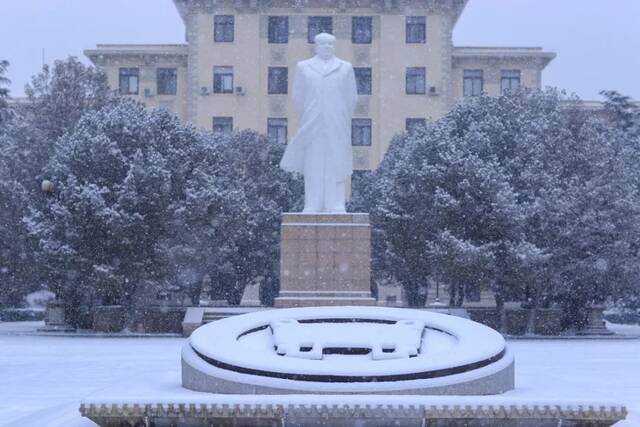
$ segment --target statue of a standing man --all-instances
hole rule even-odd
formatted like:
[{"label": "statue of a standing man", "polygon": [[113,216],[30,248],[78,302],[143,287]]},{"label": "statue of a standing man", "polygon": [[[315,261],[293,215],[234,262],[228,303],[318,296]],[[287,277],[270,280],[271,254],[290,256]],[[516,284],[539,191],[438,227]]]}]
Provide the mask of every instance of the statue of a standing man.
[{"label": "statue of a standing man", "polygon": [[315,37],[315,57],[297,63],[293,86],[293,102],[300,119],[299,130],[287,147],[280,165],[285,170],[304,174],[305,202],[304,212],[322,212],[341,213],[345,212],[346,196],[346,180],[352,173],[351,120],[357,101],[357,90],[354,72],[351,63],[335,57],[335,36],[322,32]]}]

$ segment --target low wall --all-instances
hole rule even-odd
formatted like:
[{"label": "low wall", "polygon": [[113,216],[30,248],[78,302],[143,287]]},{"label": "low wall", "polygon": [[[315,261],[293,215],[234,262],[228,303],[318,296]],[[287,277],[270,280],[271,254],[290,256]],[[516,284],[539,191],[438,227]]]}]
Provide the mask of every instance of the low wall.
[{"label": "low wall", "polygon": [[40,321],[44,320],[45,313],[45,309],[19,308],[0,309],[0,321],[5,322],[32,321]]},{"label": "low wall", "polygon": [[[182,322],[186,311],[186,307],[154,306],[149,306],[142,309],[142,328],[144,333],[182,333]],[[93,317],[93,329],[96,332],[109,333],[114,333],[122,331],[126,325],[124,309],[120,306],[99,306],[94,310]]]},{"label": "low wall", "polygon": [[[504,317],[505,325],[501,324],[501,316],[497,309],[493,308],[466,308],[467,312],[472,320],[490,327],[494,329],[503,331],[508,335],[522,335],[526,334],[530,316],[532,315],[531,309],[505,309]],[[561,325],[561,318],[562,314],[559,309],[536,309],[534,321],[534,334],[551,336],[558,335],[562,332]]]},{"label": "low wall", "polygon": [[176,307],[152,306],[144,309],[143,312],[143,328],[145,333],[182,333],[182,324],[186,311],[186,307]]}]

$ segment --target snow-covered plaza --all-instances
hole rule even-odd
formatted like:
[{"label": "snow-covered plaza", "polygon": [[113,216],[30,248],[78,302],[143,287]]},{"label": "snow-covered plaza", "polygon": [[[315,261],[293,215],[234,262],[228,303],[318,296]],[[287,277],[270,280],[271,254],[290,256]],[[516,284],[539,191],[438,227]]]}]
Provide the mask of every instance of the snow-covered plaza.
[{"label": "snow-covered plaza", "polygon": [[[80,417],[78,410],[81,400],[98,395],[113,395],[113,390],[126,390],[127,396],[138,396],[142,399],[155,395],[179,397],[186,392],[180,385],[180,350],[186,340],[182,338],[139,338],[47,337],[30,334],[38,323],[0,323],[0,403],[0,419],[11,426],[93,426],[92,422]],[[640,426],[640,341],[636,339],[567,339],[533,340],[509,340],[508,345],[516,355],[516,390],[491,399],[540,403],[571,401],[587,404],[594,402],[625,405],[629,412],[627,420],[616,425],[623,426]],[[612,327],[617,332],[623,334],[639,334],[639,327]],[[455,401],[456,397],[434,396],[426,398],[438,403],[442,400]],[[484,397],[471,397],[480,403]],[[399,395],[398,399],[411,399]]]}]

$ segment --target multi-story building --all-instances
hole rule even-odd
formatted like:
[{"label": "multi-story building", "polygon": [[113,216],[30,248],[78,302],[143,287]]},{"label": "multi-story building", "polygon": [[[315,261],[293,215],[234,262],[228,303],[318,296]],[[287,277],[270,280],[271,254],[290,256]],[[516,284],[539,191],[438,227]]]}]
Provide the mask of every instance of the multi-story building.
[{"label": "multi-story building", "polygon": [[290,95],[296,63],[313,55],[313,36],[322,31],[336,35],[336,55],[353,63],[357,78],[359,99],[352,125],[352,138],[355,169],[373,169],[381,160],[394,134],[418,124],[441,117],[457,102],[466,97],[485,93],[493,95],[522,86],[541,87],[541,71],[556,55],[540,48],[524,47],[453,47],[452,32],[468,0],[173,0],[186,26],[186,45],[101,45],[84,53],[97,65],[105,69],[111,85],[123,95],[135,97],[150,107],[164,107],[200,127],[226,132],[236,128],[253,128],[283,142],[295,134],[297,123]]}]

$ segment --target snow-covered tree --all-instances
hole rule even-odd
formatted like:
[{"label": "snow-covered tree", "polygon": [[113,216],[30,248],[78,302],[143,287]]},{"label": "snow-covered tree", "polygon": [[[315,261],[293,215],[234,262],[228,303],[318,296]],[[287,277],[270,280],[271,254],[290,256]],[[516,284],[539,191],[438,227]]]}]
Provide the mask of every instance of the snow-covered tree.
[{"label": "snow-covered tree", "polygon": [[[460,305],[465,288],[487,286],[491,283],[497,269],[505,271],[501,278],[506,279],[506,257],[515,258],[511,252],[524,242],[519,228],[525,207],[519,205],[506,171],[493,156],[482,155],[478,138],[487,138],[477,129],[467,133],[460,133],[454,121],[444,121],[396,138],[392,143],[387,155],[372,178],[374,188],[369,205],[375,230],[374,237],[383,241],[374,243],[374,264],[382,264],[388,268],[376,269],[389,271],[394,279],[404,284],[412,304],[423,305],[425,292],[420,290],[432,280],[444,281],[458,297],[453,302]],[[499,295],[507,285],[506,281],[497,288]],[[493,277],[487,275],[488,263],[492,266]]]},{"label": "snow-covered tree", "polygon": [[[20,161],[14,161],[13,150],[18,145],[18,141],[22,141],[27,138],[31,131],[27,123],[23,123],[20,116],[4,103],[0,108],[0,306],[21,306],[25,303],[24,297],[29,293],[40,288],[42,283],[41,271],[34,259],[34,254],[37,241],[28,234],[23,218],[29,211],[29,206],[33,201],[33,193],[28,190],[21,179],[23,176]],[[0,103],[6,100],[0,98]]]},{"label": "snow-covered tree", "polygon": [[37,267],[34,260],[35,244],[34,239],[30,238],[23,222],[23,216],[27,212],[29,200],[28,194],[20,184],[5,173],[8,169],[2,160],[0,160],[0,306],[22,306],[24,302],[23,298],[28,293],[38,289],[40,285]]},{"label": "snow-covered tree", "polygon": [[52,68],[45,65],[40,73],[32,78],[31,83],[26,85],[25,90],[29,101],[26,105],[27,111],[34,116],[33,125],[41,129],[50,143],[70,131],[83,115],[87,112],[101,109],[109,100],[111,93],[106,75],[103,71],[92,66],[85,65],[73,56],[65,60],[56,60]]},{"label": "snow-covered tree", "polygon": [[[237,261],[233,263],[235,267],[235,280],[243,291],[245,285],[258,281],[262,287],[262,301],[271,304],[279,286],[280,236],[280,214],[284,212],[301,210],[303,201],[303,187],[301,179],[280,169],[279,164],[284,152],[285,145],[271,141],[253,131],[243,131],[234,134],[228,139],[221,138],[215,139],[214,149],[222,155],[223,163],[226,167],[224,176],[224,188],[235,189],[235,195],[242,194],[242,198],[237,203],[240,216],[236,220],[236,226],[228,237],[235,241],[238,246]],[[238,293],[236,300],[238,302],[242,293]]]},{"label": "snow-covered tree", "polygon": [[640,136],[640,106],[632,101],[631,97],[621,94],[616,91],[602,91],[601,93],[606,99],[604,105],[608,120],[617,128],[625,132],[636,136]]},{"label": "snow-covered tree", "polygon": [[[553,249],[550,261],[554,277],[553,295],[555,300],[561,303],[567,316],[565,322],[568,327],[581,326],[586,320],[585,306],[604,302],[609,299],[622,300],[638,295],[640,283],[639,257],[640,239],[640,176],[637,166],[640,159],[640,140],[632,121],[623,122],[611,116],[608,123],[590,119],[574,130],[574,138],[559,142],[557,148],[562,144],[565,151],[558,158],[556,169],[563,170],[555,188],[549,188],[543,201],[546,215],[540,222],[547,231],[538,234],[538,238]],[[611,100],[608,108],[616,109],[617,100]]]},{"label": "snow-covered tree", "polygon": [[28,220],[31,233],[39,239],[43,262],[48,266],[50,283],[54,292],[68,303],[70,318],[77,324],[82,317],[81,311],[88,311],[95,303],[122,304],[127,307],[131,322],[135,325],[137,304],[145,298],[153,298],[147,283],[160,284],[167,276],[167,253],[162,243],[176,232],[170,227],[172,202],[184,196],[186,177],[196,161],[202,161],[200,137],[192,127],[181,124],[178,118],[163,110],[148,112],[142,105],[122,99],[99,111],[87,113],[72,132],[62,137],[45,172],[47,179],[53,183],[53,190],[44,206],[34,209]]},{"label": "snow-covered tree", "polygon": [[638,212],[640,205],[637,165],[640,145],[630,126],[621,126],[619,121],[604,122],[590,117],[574,98],[567,100],[557,91],[525,91],[507,96],[474,98],[457,106],[441,120],[421,130],[396,137],[379,168],[371,174],[370,183],[355,189],[354,204],[371,212],[374,226],[374,261],[378,278],[390,276],[406,286],[413,304],[423,304],[419,288],[432,280],[445,281],[456,294],[453,303],[460,303],[460,293],[469,286],[489,287],[494,290],[499,307],[505,299],[523,299],[532,307],[557,302],[565,307],[567,326],[579,326],[586,305],[620,295],[636,288],[640,278],[637,272],[639,239]]},{"label": "snow-covered tree", "polygon": [[44,172],[55,188],[42,208],[34,208],[27,222],[31,233],[39,239],[41,260],[49,267],[49,278],[55,292],[68,303],[69,316],[77,325],[94,304],[122,304],[127,310],[130,326],[134,328],[139,320],[140,308],[155,298],[157,292],[171,286],[181,288],[196,297],[205,273],[211,277],[215,292],[233,302],[238,302],[245,284],[261,279],[271,287],[277,285],[279,214],[300,199],[300,184],[278,169],[277,163],[284,149],[251,131],[239,132],[231,136],[203,134],[165,110],[148,110],[133,101],[122,99],[84,116],[73,130],[60,139],[54,156]]},{"label": "snow-covered tree", "polygon": [[86,66],[72,57],[64,61],[56,61],[52,69],[45,65],[42,72],[32,78],[31,84],[27,85],[26,90],[29,100],[16,111],[11,124],[5,130],[10,136],[0,148],[0,157],[4,158],[10,170],[10,175],[19,181],[33,197],[38,193],[43,179],[42,171],[53,155],[58,138],[67,133],[72,131],[75,125],[83,114],[101,109],[111,98],[104,73],[90,66]]},{"label": "snow-covered tree", "polygon": [[301,207],[302,187],[301,181],[282,171],[278,165],[284,151],[284,145],[273,142],[253,131],[245,130],[228,135],[216,134],[207,134],[205,147],[216,160],[199,165],[189,183],[185,204],[176,210],[176,220],[183,224],[186,231],[177,236],[172,252],[175,258],[182,261],[173,263],[194,273],[183,275],[187,277],[200,277],[207,273],[212,279],[214,298],[227,300],[232,303],[239,303],[245,286],[258,281],[262,286],[262,300],[269,304],[274,298],[279,276],[279,257],[280,213]]}]

